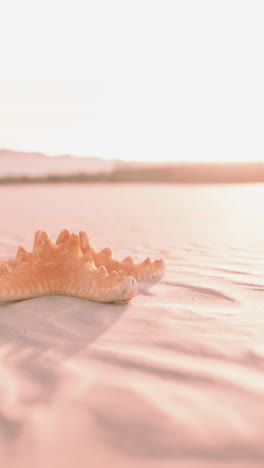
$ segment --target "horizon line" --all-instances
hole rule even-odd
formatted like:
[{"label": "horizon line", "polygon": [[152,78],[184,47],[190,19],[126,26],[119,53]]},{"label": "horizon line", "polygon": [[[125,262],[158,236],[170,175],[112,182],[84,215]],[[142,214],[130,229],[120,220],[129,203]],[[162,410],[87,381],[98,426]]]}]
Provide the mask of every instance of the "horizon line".
[{"label": "horizon line", "polygon": [[12,153],[18,153],[32,155],[37,154],[46,157],[51,158],[70,157],[74,158],[91,159],[99,159],[107,161],[117,161],[125,163],[144,164],[249,164],[264,163],[264,155],[262,158],[250,159],[244,159],[239,160],[230,158],[231,159],[215,159],[217,160],[203,159],[197,160],[196,158],[184,160],[185,159],[178,158],[174,160],[170,159],[158,160],[132,159],[128,159],[120,157],[110,157],[95,155],[85,155],[69,153],[66,152],[62,153],[56,153],[44,152],[40,150],[36,150],[16,149],[4,146],[0,146],[0,153],[5,151]]}]

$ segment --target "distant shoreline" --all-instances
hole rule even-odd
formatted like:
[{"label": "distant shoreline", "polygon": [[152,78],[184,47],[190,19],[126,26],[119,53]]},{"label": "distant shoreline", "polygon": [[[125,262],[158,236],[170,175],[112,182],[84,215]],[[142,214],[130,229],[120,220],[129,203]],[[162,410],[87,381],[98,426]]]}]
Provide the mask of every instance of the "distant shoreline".
[{"label": "distant shoreline", "polygon": [[208,184],[212,183],[216,184],[243,183],[264,183],[264,163],[258,163],[213,163],[209,164],[205,163],[195,164],[186,163],[154,166],[150,165],[136,168],[120,167],[108,172],[88,173],[84,172],[68,174],[53,174],[41,176],[20,176],[8,175],[0,177],[0,185],[17,184],[28,184],[39,183],[41,184],[52,183],[154,183],[187,184]]}]

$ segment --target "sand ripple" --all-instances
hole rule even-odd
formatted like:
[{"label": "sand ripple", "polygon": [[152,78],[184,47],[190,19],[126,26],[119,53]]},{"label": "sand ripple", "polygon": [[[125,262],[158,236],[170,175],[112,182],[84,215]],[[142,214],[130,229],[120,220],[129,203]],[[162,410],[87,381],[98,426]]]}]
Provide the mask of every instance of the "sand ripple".
[{"label": "sand ripple", "polygon": [[[122,467],[157,468],[219,468],[264,466],[263,420],[264,374],[264,311],[263,307],[264,275],[263,226],[264,208],[258,201],[264,198],[264,186],[191,187],[153,186],[73,186],[46,186],[0,187],[0,210],[5,221],[0,230],[0,258],[15,254],[17,243],[30,248],[33,230],[45,227],[54,237],[63,226],[73,230],[86,229],[99,248],[110,245],[117,256],[132,255],[139,259],[149,256],[166,258],[167,270],[162,281],[142,281],[139,286],[139,295],[128,305],[105,305],[68,297],[49,297],[0,305],[0,464],[7,468],[88,468]],[[56,200],[57,204],[47,206],[47,200]]]}]

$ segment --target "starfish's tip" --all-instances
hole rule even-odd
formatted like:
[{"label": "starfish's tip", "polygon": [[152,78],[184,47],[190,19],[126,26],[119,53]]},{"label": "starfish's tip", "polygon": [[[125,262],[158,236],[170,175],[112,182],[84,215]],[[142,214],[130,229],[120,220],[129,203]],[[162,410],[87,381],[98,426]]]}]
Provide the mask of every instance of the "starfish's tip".
[{"label": "starfish's tip", "polygon": [[61,231],[58,236],[56,242],[56,244],[60,244],[65,242],[70,236],[70,232],[66,229],[65,229]]},{"label": "starfish's tip", "polygon": [[122,282],[118,285],[119,287],[119,293],[120,299],[119,297],[118,302],[125,302],[129,301],[134,297],[137,295],[137,283],[136,279],[132,276],[127,276],[129,277],[124,278]]},{"label": "starfish's tip", "polygon": [[99,253],[102,254],[103,256],[110,257],[112,256],[112,252],[110,248],[105,248]]},{"label": "starfish's tip", "polygon": [[101,266],[96,270],[96,274],[100,276],[100,278],[104,279],[108,277],[109,275],[105,266]]},{"label": "starfish's tip", "polygon": [[127,266],[130,267],[132,267],[134,264],[135,263],[132,257],[130,256],[129,256],[125,258],[122,263]]},{"label": "starfish's tip", "polygon": [[79,234],[80,244],[81,248],[84,253],[89,249],[90,249],[90,245],[88,236],[86,232],[82,231],[80,231]]}]

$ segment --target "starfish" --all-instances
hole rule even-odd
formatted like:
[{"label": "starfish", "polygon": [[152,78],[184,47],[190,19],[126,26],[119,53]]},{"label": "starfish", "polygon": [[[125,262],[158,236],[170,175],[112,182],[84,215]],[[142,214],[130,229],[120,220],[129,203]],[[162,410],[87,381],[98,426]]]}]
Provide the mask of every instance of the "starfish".
[{"label": "starfish", "polygon": [[153,262],[148,258],[142,264],[136,264],[132,258],[128,257],[120,262],[113,258],[111,250],[107,248],[99,252],[94,249],[90,244],[87,234],[83,231],[78,234],[72,234],[67,230],[63,230],[58,237],[56,243],[53,243],[45,231],[36,231],[34,245],[32,252],[27,252],[23,247],[19,247],[15,258],[0,262],[0,301],[13,301],[42,296],[53,295],[61,295],[74,296],[100,302],[125,302],[133,298],[137,293],[137,279],[158,278],[162,276],[164,269],[164,261],[160,260]]}]

